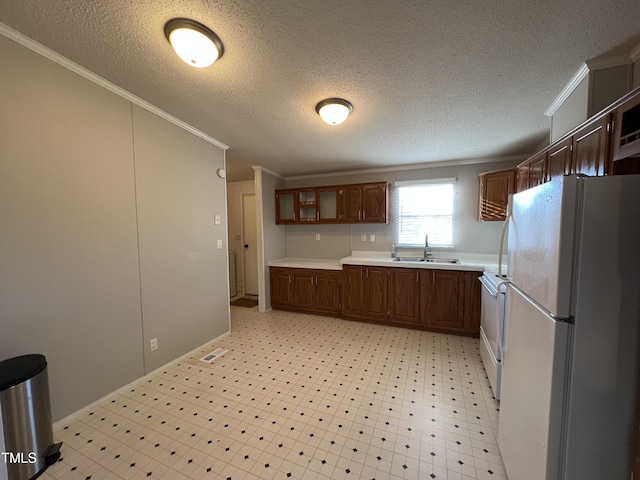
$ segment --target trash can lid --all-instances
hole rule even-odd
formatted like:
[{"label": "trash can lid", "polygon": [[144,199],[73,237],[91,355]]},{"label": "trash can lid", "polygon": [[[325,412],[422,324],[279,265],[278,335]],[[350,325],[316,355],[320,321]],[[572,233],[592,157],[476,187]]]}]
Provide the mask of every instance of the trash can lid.
[{"label": "trash can lid", "polygon": [[28,380],[43,371],[47,365],[46,359],[44,355],[36,354],[31,354],[12,358],[0,362],[0,390],[1,392]]}]

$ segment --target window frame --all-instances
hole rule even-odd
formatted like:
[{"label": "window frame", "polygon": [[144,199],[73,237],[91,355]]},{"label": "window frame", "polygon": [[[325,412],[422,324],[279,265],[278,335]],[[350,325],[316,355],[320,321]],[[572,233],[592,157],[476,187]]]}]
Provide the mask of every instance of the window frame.
[{"label": "window frame", "polygon": [[443,214],[432,214],[428,213],[421,215],[436,222],[438,218],[447,218],[450,223],[450,229],[447,233],[450,237],[451,243],[435,243],[438,237],[435,233],[431,234],[427,231],[419,235],[430,234],[429,246],[440,248],[453,248],[455,244],[455,233],[456,191],[456,178],[441,178],[439,179],[413,180],[407,181],[396,181],[394,184],[394,193],[393,197],[394,201],[395,225],[394,238],[396,246],[407,248],[420,248],[424,247],[424,241],[417,243],[401,243],[401,234],[402,218],[410,216],[401,214],[401,192],[403,188],[428,187],[440,187],[446,185],[451,185],[451,197],[450,210]]}]

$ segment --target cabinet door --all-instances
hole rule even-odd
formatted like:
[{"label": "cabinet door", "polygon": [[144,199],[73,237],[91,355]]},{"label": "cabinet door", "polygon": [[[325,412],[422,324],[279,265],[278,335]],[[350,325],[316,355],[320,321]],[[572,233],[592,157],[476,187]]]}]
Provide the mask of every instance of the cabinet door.
[{"label": "cabinet door", "polygon": [[296,222],[296,190],[276,190],[275,194],[276,208],[276,224],[290,224]]},{"label": "cabinet door", "polygon": [[297,189],[297,221],[306,223],[317,222],[318,218],[317,201],[317,194],[316,189]]},{"label": "cabinet door", "polygon": [[362,186],[362,221],[368,223],[388,223],[388,189],[386,183],[377,183],[373,184],[367,184]]},{"label": "cabinet door", "polygon": [[274,267],[270,267],[270,281],[271,303],[274,306],[287,306],[291,304],[291,276],[288,269],[282,269]]},{"label": "cabinet door", "polygon": [[574,134],[572,143],[573,169],[572,173],[581,173],[590,176],[603,176],[611,173],[611,164],[609,155],[610,133],[608,129],[609,116],[606,115],[590,123]]},{"label": "cabinet door", "polygon": [[318,222],[335,223],[339,220],[338,204],[339,196],[339,187],[325,187],[317,189],[318,213]]},{"label": "cabinet door", "polygon": [[402,322],[417,324],[419,319],[420,297],[419,269],[390,268],[390,316],[392,320]]},{"label": "cabinet door", "polygon": [[457,330],[464,330],[464,272],[444,270],[431,270],[427,272],[427,296],[426,323],[437,328]]},{"label": "cabinet door", "polygon": [[367,318],[376,319],[387,319],[389,311],[388,306],[388,268],[382,267],[365,267],[365,314]]},{"label": "cabinet door", "polygon": [[291,301],[291,305],[300,308],[307,308],[312,309],[315,305],[315,291],[314,289],[315,277],[313,272],[308,270],[296,269],[294,274],[292,276]]},{"label": "cabinet door", "polygon": [[516,173],[516,169],[510,169],[492,172],[487,172],[479,175],[479,190],[480,194],[479,203],[479,220],[486,221],[491,221],[504,220],[506,217],[508,198],[509,194],[514,193]]},{"label": "cabinet door", "polygon": [[481,277],[481,272],[464,272],[464,326],[465,332],[477,337],[479,336],[480,332],[481,284],[477,277]]},{"label": "cabinet door", "polygon": [[546,182],[547,168],[547,152],[543,152],[533,157],[529,160],[529,180],[528,182],[529,188],[539,185]]},{"label": "cabinet door", "polygon": [[572,165],[571,158],[571,145],[572,139],[568,138],[563,141],[553,146],[548,152],[548,168],[547,172],[548,181],[561,176],[570,174]]},{"label": "cabinet door", "polygon": [[339,192],[340,196],[340,221],[347,223],[357,223],[361,221],[362,215],[362,189],[360,185],[344,186]]},{"label": "cabinet door", "polygon": [[315,279],[315,309],[321,311],[330,312],[339,313],[341,309],[340,295],[341,297],[341,278],[342,274],[338,272],[317,272]]},{"label": "cabinet door", "polygon": [[516,180],[516,192],[520,192],[525,190],[529,188],[529,161],[525,162],[525,163],[518,165],[517,169]]},{"label": "cabinet door", "polygon": [[364,287],[364,267],[348,265],[343,265],[342,292],[342,311],[345,316],[351,316],[360,317],[364,316],[364,306],[365,302]]}]

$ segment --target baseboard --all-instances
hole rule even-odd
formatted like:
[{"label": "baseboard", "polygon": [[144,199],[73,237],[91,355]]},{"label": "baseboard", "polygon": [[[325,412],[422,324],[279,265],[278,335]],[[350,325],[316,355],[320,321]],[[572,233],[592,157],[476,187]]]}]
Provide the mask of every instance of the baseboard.
[{"label": "baseboard", "polygon": [[152,376],[161,370],[167,368],[167,366],[177,363],[192,355],[212,343],[220,340],[229,335],[231,331],[228,331],[211,340],[206,342],[198,347],[175,359],[134,380],[112,392],[100,398],[86,406],[57,421],[53,425],[54,429],[65,423],[73,420],[80,415],[94,408],[99,404],[108,399],[126,391],[139,382],[144,379]]}]

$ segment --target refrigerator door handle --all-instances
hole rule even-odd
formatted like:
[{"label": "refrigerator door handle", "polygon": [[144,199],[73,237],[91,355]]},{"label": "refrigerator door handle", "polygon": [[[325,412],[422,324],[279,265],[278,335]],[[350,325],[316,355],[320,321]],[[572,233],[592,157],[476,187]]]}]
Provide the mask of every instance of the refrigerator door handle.
[{"label": "refrigerator door handle", "polygon": [[504,240],[506,236],[508,229],[509,221],[512,214],[512,195],[510,195],[507,207],[507,214],[502,226],[500,237],[499,249],[498,258],[498,273],[499,277],[502,277],[502,261],[504,246]]}]

